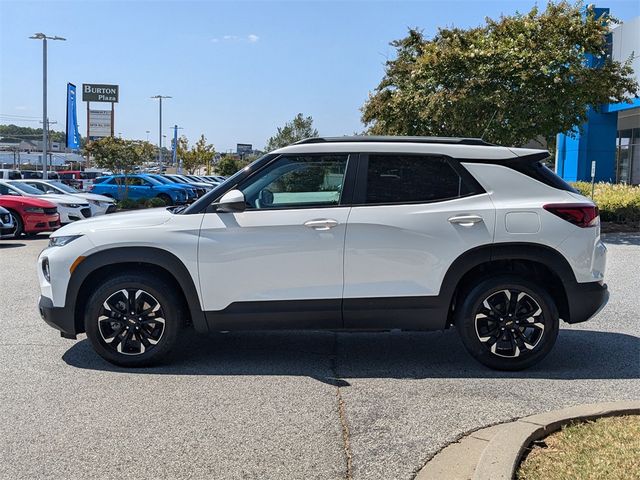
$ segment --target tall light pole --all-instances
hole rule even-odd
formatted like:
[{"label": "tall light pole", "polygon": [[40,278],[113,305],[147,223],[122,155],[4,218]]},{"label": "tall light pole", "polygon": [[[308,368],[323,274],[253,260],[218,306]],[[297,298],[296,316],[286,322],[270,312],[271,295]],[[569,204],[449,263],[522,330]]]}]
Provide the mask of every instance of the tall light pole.
[{"label": "tall light pole", "polygon": [[158,155],[158,166],[161,173],[162,169],[162,136],[163,138],[162,131],[162,100],[165,98],[173,98],[170,96],[157,95],[150,98],[159,100],[159,139],[158,146],[159,144]]},{"label": "tall light pole", "polygon": [[65,38],[57,36],[52,37],[48,36],[43,33],[35,33],[30,39],[43,40],[43,132],[42,149],[43,171],[43,179],[48,179],[47,143],[48,128],[47,109],[47,40],[56,40],[65,41]]}]

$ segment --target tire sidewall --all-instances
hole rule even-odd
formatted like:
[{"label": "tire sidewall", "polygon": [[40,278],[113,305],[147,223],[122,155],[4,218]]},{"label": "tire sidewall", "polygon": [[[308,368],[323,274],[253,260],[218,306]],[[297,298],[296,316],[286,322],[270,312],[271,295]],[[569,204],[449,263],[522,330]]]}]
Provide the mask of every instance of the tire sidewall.
[{"label": "tire sidewall", "polygon": [[[161,280],[150,275],[132,274],[125,274],[115,276],[103,283],[90,295],[85,312],[85,331],[93,347],[99,355],[108,361],[117,365],[129,367],[148,366],[160,362],[166,358],[175,344],[184,318],[180,300],[170,286]],[[153,348],[139,355],[127,355],[115,351],[104,342],[98,328],[97,320],[104,301],[114,293],[124,288],[140,289],[149,293],[159,302],[164,312],[165,328],[161,339]]]},{"label": "tire sidewall", "polygon": [[[469,353],[478,361],[491,368],[501,370],[520,370],[528,367],[538,362],[548,354],[555,344],[559,328],[559,315],[555,303],[547,291],[534,283],[514,275],[505,275],[487,279],[470,289],[465,296],[456,314],[455,325],[459,332],[462,342]],[[494,293],[509,288],[516,289],[526,293],[536,301],[542,309],[545,324],[545,328],[542,338],[533,350],[515,358],[500,357],[490,352],[478,338],[475,325],[475,314],[484,300]]]},{"label": "tire sidewall", "polygon": [[17,238],[21,236],[21,235],[24,231],[24,224],[20,215],[16,212],[12,210],[8,210],[13,220],[15,225],[15,229],[14,238]]}]

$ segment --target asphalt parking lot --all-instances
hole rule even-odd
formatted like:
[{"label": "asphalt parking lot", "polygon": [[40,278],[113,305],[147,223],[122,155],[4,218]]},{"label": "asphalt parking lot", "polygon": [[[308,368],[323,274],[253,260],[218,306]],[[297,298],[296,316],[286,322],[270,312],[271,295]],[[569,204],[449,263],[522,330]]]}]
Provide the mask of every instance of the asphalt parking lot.
[{"label": "asphalt parking lot", "polygon": [[521,373],[492,372],[473,361],[465,352],[455,332],[350,334],[326,332],[296,333],[232,333],[203,338],[184,337],[184,351],[169,366],[129,371],[112,366],[95,355],[83,335],[77,342],[63,339],[40,319],[36,308],[38,293],[34,262],[47,241],[45,235],[35,240],[0,240],[0,479],[43,478],[136,478],[341,479],[350,475],[355,479],[409,479],[441,448],[470,430],[518,417],[583,403],[640,398],[640,235],[620,234],[607,237],[609,256],[607,279],[612,293],[608,307],[590,322],[574,326],[563,325],[555,349],[540,365]]}]

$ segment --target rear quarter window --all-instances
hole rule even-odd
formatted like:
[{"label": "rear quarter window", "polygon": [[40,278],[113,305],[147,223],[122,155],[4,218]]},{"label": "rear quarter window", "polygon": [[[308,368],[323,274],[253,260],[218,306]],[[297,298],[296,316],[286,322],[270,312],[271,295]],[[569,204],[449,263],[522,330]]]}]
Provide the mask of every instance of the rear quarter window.
[{"label": "rear quarter window", "polygon": [[532,162],[530,161],[515,161],[510,167],[519,172],[556,189],[562,190],[574,193],[580,193],[551,170],[541,161]]}]

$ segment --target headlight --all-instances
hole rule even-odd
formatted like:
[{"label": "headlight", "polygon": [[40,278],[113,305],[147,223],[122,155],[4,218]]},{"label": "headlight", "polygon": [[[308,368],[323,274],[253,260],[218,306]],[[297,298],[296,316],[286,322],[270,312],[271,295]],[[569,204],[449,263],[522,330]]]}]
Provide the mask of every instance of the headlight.
[{"label": "headlight", "polygon": [[70,204],[66,204],[62,203],[61,206],[69,208],[79,208],[89,206],[85,204],[76,204],[72,203]]},{"label": "headlight", "polygon": [[25,212],[32,213],[44,214],[44,210],[43,208],[35,207],[27,207],[26,209],[25,207]]},{"label": "headlight", "polygon": [[50,237],[49,242],[49,247],[58,247],[66,245],[76,239],[82,236],[83,235],[73,235],[69,236],[62,236]]}]

